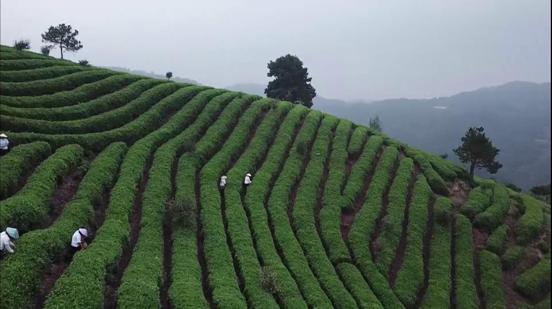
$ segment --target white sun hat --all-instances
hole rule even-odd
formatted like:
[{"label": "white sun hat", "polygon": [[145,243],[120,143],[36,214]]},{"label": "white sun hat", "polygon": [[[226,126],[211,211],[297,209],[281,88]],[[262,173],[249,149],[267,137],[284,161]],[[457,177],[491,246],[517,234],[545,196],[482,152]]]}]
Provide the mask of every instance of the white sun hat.
[{"label": "white sun hat", "polygon": [[86,237],[88,236],[88,232],[86,228],[79,228],[79,233]]},{"label": "white sun hat", "polygon": [[1,133],[0,136],[0,138],[7,138],[7,135],[3,133]]}]

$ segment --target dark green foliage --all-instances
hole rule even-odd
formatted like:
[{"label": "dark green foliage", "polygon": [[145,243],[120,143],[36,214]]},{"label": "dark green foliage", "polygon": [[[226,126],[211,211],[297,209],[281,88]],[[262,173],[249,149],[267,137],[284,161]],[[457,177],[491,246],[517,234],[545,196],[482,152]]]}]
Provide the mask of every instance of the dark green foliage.
[{"label": "dark green foliage", "polygon": [[494,147],[490,139],[485,135],[483,127],[476,128],[471,126],[465,134],[465,136],[461,138],[462,144],[457,148],[453,150],[461,162],[465,163],[469,163],[469,167],[470,179],[473,179],[475,167],[479,169],[484,168],[491,174],[495,174],[502,166],[495,158],[499,152],[498,148]]},{"label": "dark green foliage", "polygon": [[42,142],[35,142],[28,144],[23,144],[12,148],[9,153],[1,157],[0,158],[0,169],[2,174],[0,178],[0,200],[4,199],[15,192],[19,181],[31,170],[40,162],[51,154],[51,149],[48,143]]},{"label": "dark green foliage", "polygon": [[550,195],[551,193],[551,185],[549,184],[545,185],[537,186],[531,188],[530,190],[533,194],[538,195]]},{"label": "dark green foliage", "polygon": [[484,250],[480,252],[481,285],[487,308],[506,308],[506,303],[505,294],[503,286],[501,265],[499,257],[490,251]]},{"label": "dark green foliage", "polygon": [[169,80],[172,78],[173,74],[172,72],[167,72],[165,75],[168,81]]},{"label": "dark green foliage", "polygon": [[50,26],[46,32],[42,34],[42,41],[45,42],[51,43],[58,46],[60,50],[61,59],[63,59],[63,48],[67,51],[76,51],[82,48],[83,46],[80,41],[75,38],[80,33],[76,28],[73,32],[71,25],[67,25],[63,23],[56,26]]},{"label": "dark green foliage", "polygon": [[[109,146],[96,157],[80,184],[78,190],[73,198],[64,208],[63,212],[55,223],[48,228],[32,231],[23,235],[17,243],[17,254],[12,255],[0,264],[0,270],[2,274],[2,280],[0,280],[0,308],[22,308],[33,305],[29,302],[37,295],[42,278],[52,261],[62,258],[63,253],[69,246],[72,234],[77,228],[88,225],[94,218],[94,206],[100,199],[104,191],[111,187],[117,175],[118,168],[127,147],[122,143],[116,143]],[[18,289],[12,289],[13,282],[17,283]],[[65,299],[64,304],[71,304],[71,299]]]},{"label": "dark green foliage", "polygon": [[6,73],[13,71],[25,70],[41,68],[49,67],[53,66],[70,65],[76,65],[73,62],[48,58],[46,59],[40,58],[22,59],[18,58],[12,59],[6,59],[2,58],[4,59],[0,59],[0,71],[7,71]]},{"label": "dark green foliage", "polygon": [[28,40],[16,40],[14,43],[14,47],[17,51],[21,51],[26,49],[30,49],[31,48],[30,41]]},{"label": "dark green foliage", "polygon": [[532,196],[524,195],[522,197],[525,208],[525,213],[521,217],[518,222],[517,231],[517,239],[520,244],[526,244],[532,240],[539,236],[545,225],[544,207],[542,202],[531,197]]},{"label": "dark green foliage", "polygon": [[380,119],[378,115],[377,114],[374,118],[370,118],[369,121],[369,128],[377,132],[381,132],[382,131],[382,127]]},{"label": "dark green foliage", "polygon": [[268,77],[275,77],[275,79],[269,82],[265,92],[268,97],[295,103],[296,102],[310,108],[313,105],[312,100],[316,95],[315,90],[310,83],[311,79],[308,76],[307,68],[304,68],[301,60],[296,56],[290,55],[288,54],[268,63],[269,72],[267,74]]},{"label": "dark green foliage", "polygon": [[522,189],[515,185],[516,184],[510,183],[506,183],[505,186],[510,189],[516,192],[521,192],[522,190]]},{"label": "dark green foliage", "polygon": [[15,195],[0,202],[0,229],[4,230],[6,226],[16,226],[20,231],[27,231],[31,229],[46,217],[49,211],[49,198],[56,188],[60,179],[78,165],[84,152],[81,146],[75,145],[67,145],[59,149],[39,165],[28,179],[24,187]]},{"label": "dark green foliage", "polygon": [[344,284],[351,292],[351,293],[356,300],[359,307],[369,309],[384,308],[382,304],[374,294],[370,286],[366,282],[361,273],[357,268],[357,267],[350,263],[341,263],[336,266],[337,270],[343,280]]},{"label": "dark green foliage", "polygon": [[46,45],[42,46],[40,50],[43,55],[48,56],[52,48],[52,46],[50,45]]},{"label": "dark green foliage", "polygon": [[520,246],[515,245],[513,246],[508,248],[505,252],[501,257],[502,265],[503,269],[509,270],[510,269],[515,268],[515,267],[520,261],[524,256],[525,250],[526,249]]},{"label": "dark green foliage", "polygon": [[84,66],[90,66],[89,62],[87,61],[89,60],[79,60],[78,63],[79,65]]},{"label": "dark green foliage", "polygon": [[549,257],[543,259],[536,265],[529,269],[519,276],[515,283],[515,288],[521,293],[527,297],[531,299],[536,300],[542,297],[550,292],[550,285],[551,261]]}]

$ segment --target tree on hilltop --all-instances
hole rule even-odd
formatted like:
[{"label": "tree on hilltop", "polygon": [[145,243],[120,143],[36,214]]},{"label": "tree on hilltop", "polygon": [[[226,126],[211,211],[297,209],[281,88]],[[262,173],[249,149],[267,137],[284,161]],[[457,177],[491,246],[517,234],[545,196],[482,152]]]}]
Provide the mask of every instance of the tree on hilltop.
[{"label": "tree on hilltop", "polygon": [[268,77],[275,77],[275,79],[269,82],[267,88],[264,90],[267,97],[284,100],[303,105],[310,108],[313,104],[312,99],[316,96],[316,92],[312,85],[310,84],[311,80],[308,76],[307,68],[303,67],[302,61],[296,56],[288,54],[268,63],[269,72],[267,74]]},{"label": "tree on hilltop", "polygon": [[500,150],[498,148],[494,147],[490,139],[485,135],[483,127],[471,127],[465,134],[465,136],[461,138],[462,144],[457,148],[453,150],[462,163],[470,163],[469,172],[471,181],[473,181],[474,170],[477,166],[478,169],[485,168],[489,173],[494,174],[502,167],[502,164],[495,160]]},{"label": "tree on hilltop", "polygon": [[173,74],[173,73],[169,71],[170,72],[167,72],[165,76],[166,76],[167,80],[170,80],[172,78]]},{"label": "tree on hilltop", "polygon": [[59,46],[60,49],[61,59],[63,59],[63,50],[70,51],[76,51],[82,48],[83,46],[80,41],[75,38],[80,33],[76,28],[73,32],[71,25],[67,25],[63,23],[55,27],[51,25],[46,32],[42,34],[42,42],[49,42]]},{"label": "tree on hilltop", "polygon": [[369,121],[369,128],[370,128],[378,132],[381,132],[382,130],[381,120],[380,119],[378,115],[377,114],[374,118],[370,118]]}]

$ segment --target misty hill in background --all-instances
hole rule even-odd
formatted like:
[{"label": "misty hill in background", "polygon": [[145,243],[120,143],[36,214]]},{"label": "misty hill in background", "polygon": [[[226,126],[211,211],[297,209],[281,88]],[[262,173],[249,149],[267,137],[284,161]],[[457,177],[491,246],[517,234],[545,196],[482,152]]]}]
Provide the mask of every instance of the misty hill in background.
[{"label": "misty hill in background", "polygon": [[[149,72],[141,70],[136,70],[127,68],[107,66],[106,68],[116,71],[132,74],[139,75],[152,78],[161,79],[166,79],[165,75],[163,74],[158,74],[154,72]],[[178,76],[174,76],[170,79],[177,82],[193,84],[200,84],[200,83],[192,79],[179,77]]]},{"label": "misty hill in background", "polygon": [[[551,141],[550,132],[550,83],[512,82],[500,86],[484,88],[447,97],[428,99],[394,99],[364,103],[354,103],[333,99],[329,99],[317,96],[314,100],[314,108],[341,117],[349,119],[360,124],[368,124],[369,118],[378,115],[382,121],[384,133],[409,144],[437,154],[447,153],[450,160],[457,161],[451,150],[460,144],[460,139],[469,126],[483,126],[497,147],[502,150],[497,159],[505,166],[494,177],[502,181],[512,183],[524,189],[550,182],[551,157],[550,152]],[[237,84],[226,88],[263,95],[264,86],[257,84]],[[478,175],[491,176],[480,170]]]}]

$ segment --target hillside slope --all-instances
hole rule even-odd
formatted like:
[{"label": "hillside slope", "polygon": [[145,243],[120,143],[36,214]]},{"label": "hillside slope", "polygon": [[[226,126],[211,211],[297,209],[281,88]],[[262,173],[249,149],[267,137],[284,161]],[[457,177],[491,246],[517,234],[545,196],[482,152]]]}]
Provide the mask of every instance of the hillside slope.
[{"label": "hillside slope", "polygon": [[[0,308],[97,308],[315,308],[458,308],[549,307],[550,300],[550,206],[528,196],[510,191],[501,183],[479,178],[473,188],[467,184],[465,171],[452,163],[334,116],[288,103],[237,92],[152,79],[76,64],[2,46],[0,50],[0,129],[10,137],[14,147],[0,158],[0,228],[19,227],[21,235],[15,252],[0,260]],[[93,231],[89,247],[72,256],[66,251],[73,232],[82,225]],[[253,184],[243,186],[245,173],[253,174]],[[221,175],[228,175],[224,191],[218,187]]]}]

